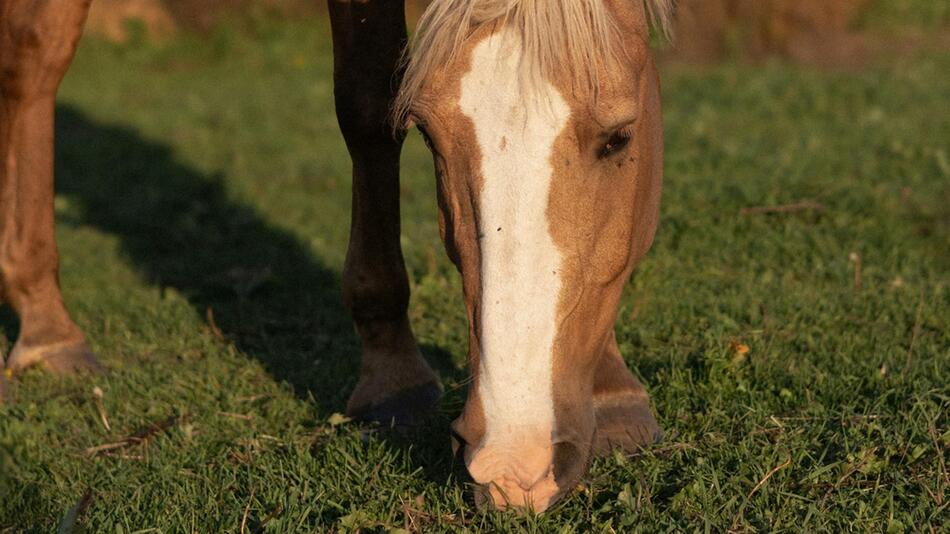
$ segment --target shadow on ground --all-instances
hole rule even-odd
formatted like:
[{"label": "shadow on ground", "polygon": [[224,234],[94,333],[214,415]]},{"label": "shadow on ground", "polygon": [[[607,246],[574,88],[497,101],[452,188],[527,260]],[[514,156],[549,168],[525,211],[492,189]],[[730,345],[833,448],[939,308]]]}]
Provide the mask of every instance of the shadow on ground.
[{"label": "shadow on ground", "polygon": [[[177,162],[170,148],[145,139],[128,127],[98,124],[70,106],[57,107],[56,143],[57,194],[74,197],[83,208],[82,221],[120,238],[123,253],[155,286],[174,288],[188,299],[202,318],[210,311],[223,335],[245,353],[259,360],[274,378],[290,384],[302,399],[332,383],[340,389],[353,384],[358,368],[359,346],[347,313],[341,303],[338,276],[319,262],[290,234],[267,223],[252,208],[229,199],[221,175],[205,175]],[[340,410],[339,395],[315,395],[321,411]],[[320,377],[312,364],[316,358],[333,361],[336,365],[320,366]]]},{"label": "shadow on ground", "polygon": [[[202,318],[211,311],[221,334],[245,354],[260,361],[273,378],[291,384],[297,397],[315,403],[323,415],[342,411],[358,375],[359,345],[349,315],[342,306],[338,274],[324,266],[289,233],[271,225],[250,207],[228,198],[221,175],[205,175],[176,161],[169,147],[146,140],[128,127],[98,124],[68,105],[57,108],[57,194],[75,198],[83,208],[82,221],[120,238],[122,249],[133,264],[157,286],[173,288],[185,296]],[[425,456],[448,451],[448,414],[441,414],[426,429]],[[434,345],[422,349],[435,367],[443,371],[453,368],[448,352]],[[406,440],[398,438],[392,442],[400,447]],[[444,480],[447,472],[430,474]]]}]

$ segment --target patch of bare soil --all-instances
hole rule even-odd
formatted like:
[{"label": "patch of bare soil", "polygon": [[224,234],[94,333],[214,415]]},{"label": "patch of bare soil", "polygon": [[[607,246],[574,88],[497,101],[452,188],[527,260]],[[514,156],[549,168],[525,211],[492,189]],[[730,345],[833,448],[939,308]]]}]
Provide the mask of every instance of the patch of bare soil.
[{"label": "patch of bare soil", "polygon": [[679,0],[676,22],[676,40],[671,54],[677,59],[693,62],[707,62],[729,57],[757,60],[777,55],[796,62],[834,66],[845,66],[864,63],[870,53],[866,37],[852,30],[853,24],[870,0]]},{"label": "patch of bare soil", "polygon": [[325,10],[324,4],[315,0],[93,0],[86,27],[88,32],[104,36],[111,40],[122,42],[128,40],[130,23],[141,25],[149,39],[158,40],[167,39],[182,29],[200,32],[210,31],[221,18],[257,13],[265,13],[293,17],[316,13]]},{"label": "patch of bare soil", "polygon": [[[911,54],[918,50],[947,46],[947,32],[937,35],[908,35],[883,37],[855,31],[853,27],[872,0],[678,0],[674,42],[663,58],[691,63],[706,63],[728,58],[756,61],[775,56],[794,62],[830,68],[858,68],[873,60]],[[129,20],[143,27],[147,37],[154,40],[168,39],[180,30],[203,32],[211,30],[222,18],[264,13],[294,17],[325,12],[326,3],[316,0],[93,0],[87,30],[116,41],[128,40]],[[427,4],[427,0],[406,0],[407,19],[416,21]]]},{"label": "patch of bare soil", "polygon": [[131,21],[141,25],[150,39],[159,40],[165,39],[177,32],[178,25],[171,13],[161,0],[94,0],[91,5],[86,25],[87,32],[103,36],[113,41],[124,42],[129,38],[129,25]]}]

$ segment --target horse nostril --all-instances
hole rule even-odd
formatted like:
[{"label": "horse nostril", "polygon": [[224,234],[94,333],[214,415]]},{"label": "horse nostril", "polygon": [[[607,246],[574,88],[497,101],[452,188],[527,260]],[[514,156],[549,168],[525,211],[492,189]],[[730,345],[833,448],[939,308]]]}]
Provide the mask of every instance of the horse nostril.
[{"label": "horse nostril", "polygon": [[492,507],[503,510],[512,507],[524,509],[532,509],[536,512],[540,512],[546,509],[564,493],[553,480],[549,470],[545,477],[533,483],[526,483],[522,478],[507,476],[502,476],[485,484],[481,484],[476,488],[475,497],[476,505],[481,509]]},{"label": "horse nostril", "polygon": [[484,511],[491,510],[494,504],[490,489],[490,485],[484,484],[477,484],[473,486],[473,491],[474,503],[477,510]]}]

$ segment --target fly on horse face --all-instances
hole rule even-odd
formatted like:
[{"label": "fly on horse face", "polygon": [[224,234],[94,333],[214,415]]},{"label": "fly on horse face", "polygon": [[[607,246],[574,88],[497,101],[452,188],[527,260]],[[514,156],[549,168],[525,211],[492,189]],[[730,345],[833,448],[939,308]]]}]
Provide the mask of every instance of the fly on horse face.
[{"label": "fly on horse face", "polygon": [[[662,135],[658,76],[648,45],[651,20],[666,28],[672,0],[434,0],[423,15],[408,52],[403,0],[329,0],[334,47],[336,112],[353,164],[352,228],[343,277],[343,294],[362,341],[362,373],[346,408],[353,417],[403,425],[415,424],[436,407],[441,390],[438,378],[422,358],[407,318],[409,290],[399,239],[399,157],[406,130],[414,124],[423,134],[436,162],[440,230],[448,255],[461,273],[468,317],[471,384],[463,411],[452,425],[454,444],[484,498],[500,508],[511,506],[544,510],[574,486],[585,473],[591,456],[618,447],[632,451],[661,435],[644,388],[624,365],[613,330],[622,289],[637,262],[651,246],[657,222],[662,178]],[[56,89],[72,58],[89,0],[0,0],[0,152],[0,271],[3,297],[21,317],[21,334],[6,365],[15,372],[33,364],[58,373],[100,367],[61,301],[53,236],[52,124]]]}]

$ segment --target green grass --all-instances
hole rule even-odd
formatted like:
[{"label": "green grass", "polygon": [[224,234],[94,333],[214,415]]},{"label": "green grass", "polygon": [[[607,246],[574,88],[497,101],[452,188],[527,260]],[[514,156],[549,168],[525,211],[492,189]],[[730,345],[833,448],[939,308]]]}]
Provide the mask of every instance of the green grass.
[{"label": "green grass", "polygon": [[[269,532],[518,529],[533,531],[940,531],[947,524],[950,387],[950,287],[950,115],[950,53],[921,55],[861,72],[821,73],[782,65],[663,68],[667,148],[665,196],[657,241],[623,294],[617,338],[631,366],[649,384],[667,439],[637,456],[597,459],[582,488],[541,517],[475,510],[462,467],[451,459],[448,424],[464,402],[466,328],[459,281],[439,243],[431,163],[416,133],[409,140],[403,161],[403,240],[413,292],[410,313],[424,352],[443,377],[447,392],[439,417],[415,436],[400,438],[372,432],[337,418],[356,379],[358,342],[339,299],[339,279],[349,226],[349,165],[332,110],[327,23],[320,23],[258,27],[252,37],[221,30],[208,41],[183,40],[162,48],[85,40],[60,95],[57,153],[59,238],[65,299],[111,372],[95,379],[61,380],[31,372],[12,387],[16,403],[0,408],[0,530],[46,532],[75,515],[88,532],[237,532],[242,524]],[[172,425],[141,443],[90,458],[84,449],[118,441],[172,416]],[[806,198],[822,203],[822,211],[743,216],[742,207],[792,203]],[[16,321],[8,311],[0,320],[0,350],[16,339]],[[100,423],[92,390],[100,386],[111,431]],[[861,256],[861,287],[855,288],[852,252]]]},{"label": "green grass", "polygon": [[921,31],[946,30],[950,27],[950,3],[931,0],[871,0],[859,21],[859,26],[868,29],[905,31],[911,29],[917,32]]}]

